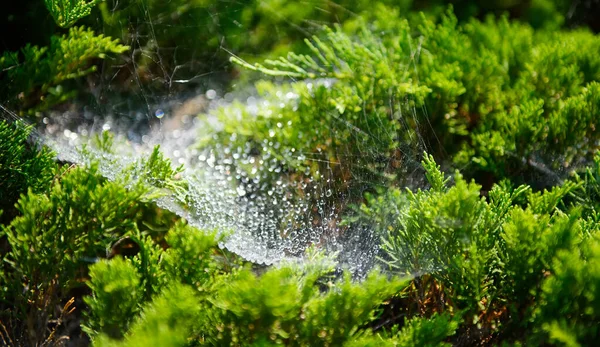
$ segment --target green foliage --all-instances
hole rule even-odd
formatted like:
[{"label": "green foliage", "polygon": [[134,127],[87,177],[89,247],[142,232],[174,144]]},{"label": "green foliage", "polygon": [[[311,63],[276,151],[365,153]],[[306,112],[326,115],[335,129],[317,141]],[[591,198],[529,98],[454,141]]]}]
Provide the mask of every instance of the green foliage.
[{"label": "green foliage", "polygon": [[446,341],[448,337],[454,335],[458,326],[458,322],[454,320],[447,314],[437,314],[437,313],[428,318],[417,317],[410,319],[406,319],[405,324],[399,332],[384,332],[383,334],[367,335],[344,345],[345,347],[356,346],[380,346],[401,347],[418,346],[422,347],[427,346],[452,346]]},{"label": "green foliage", "polygon": [[301,277],[290,267],[270,271],[258,278],[248,272],[243,272],[221,291],[215,304],[224,311],[219,319],[222,332],[218,337],[219,344],[235,344],[243,341],[247,343],[272,341],[277,344],[322,346],[339,345],[358,333],[361,326],[373,319],[374,308],[386,298],[394,294],[403,286],[401,282],[390,282],[383,276],[373,273],[361,285],[353,284],[348,277],[341,283],[334,285],[324,294],[320,294],[314,282],[317,278],[313,275],[306,278]]},{"label": "green foliage", "polygon": [[0,120],[0,209],[5,211],[4,218],[12,218],[14,211],[14,205],[21,194],[27,193],[28,188],[35,193],[44,193],[50,186],[51,182],[58,170],[53,160],[54,155],[48,148],[36,149],[34,144],[26,143],[33,127],[28,127],[19,122],[11,123]]},{"label": "green foliage", "polygon": [[[119,304],[111,301],[120,293],[128,292],[129,298],[135,302],[141,298],[148,298],[162,286],[161,273],[151,266],[158,263],[159,253],[154,242],[143,236],[153,219],[147,216],[149,211],[156,213],[156,208],[150,205],[150,201],[160,195],[158,183],[140,179],[133,180],[124,173],[118,174],[112,182],[100,177],[97,164],[93,162],[89,168],[81,167],[66,171],[45,190],[35,193],[36,185],[32,183],[26,194],[22,195],[16,206],[17,217],[2,230],[8,246],[2,257],[6,265],[0,279],[2,286],[1,298],[3,305],[9,303],[16,309],[7,312],[9,321],[15,323],[14,330],[22,322],[28,322],[22,333],[26,333],[28,343],[33,344],[49,339],[47,326],[50,319],[59,319],[54,311],[55,306],[65,299],[71,289],[79,288],[85,279],[88,265],[100,258],[120,253],[123,245],[133,242],[140,248],[139,254],[132,259],[133,268],[141,270],[137,283],[120,264],[115,265],[117,276],[125,280],[116,288],[112,287],[115,283],[110,284],[112,267],[99,268],[92,283],[97,292],[95,298],[88,303],[99,311],[93,316],[87,330],[91,333],[98,329],[116,336],[124,331],[120,320],[113,317],[114,310],[118,308],[133,314],[137,304]],[[132,164],[161,180],[168,180],[170,163],[156,151],[151,159]],[[39,152],[34,151],[26,156],[17,152],[11,168],[36,168],[28,163],[33,158],[47,158],[50,168],[42,168],[54,177],[55,167],[46,148]],[[133,289],[127,287],[136,284],[142,286],[132,297]],[[16,138],[17,142],[24,141],[26,133],[21,129],[21,134]]]},{"label": "green foliage", "polygon": [[[38,0],[39,5],[29,4],[19,12],[7,14],[5,18],[7,31],[18,30],[25,24],[31,29],[16,40],[24,45],[28,42],[40,42],[38,32],[48,30],[47,12],[39,10],[47,7],[59,28],[49,27],[53,30],[71,26],[78,20],[90,14],[89,23],[101,23],[103,34],[116,38],[138,48],[126,59],[105,63],[104,77],[113,77],[114,71],[125,64],[130,65],[132,73],[121,71],[116,88],[134,99],[141,90],[163,91],[165,85],[178,90],[195,88],[204,73],[214,74],[225,85],[231,82],[230,66],[227,61],[232,53],[252,62],[291,51],[306,53],[311,52],[301,41],[320,31],[323,25],[345,24],[360,16],[382,19],[384,15],[372,16],[376,8],[386,7],[385,13],[394,12],[406,17],[416,17],[416,11],[424,10],[430,18],[438,19],[449,3],[454,6],[459,23],[466,23],[473,17],[484,18],[486,14],[501,15],[506,12],[535,28],[558,29],[571,19],[589,21],[585,16],[586,7],[580,4],[571,5],[565,1],[537,0],[520,2],[510,1],[460,1],[436,0],[423,2],[410,0],[394,1],[390,0],[370,1],[361,0],[313,1],[309,7],[302,3],[277,0],[256,0],[239,2],[194,0],[119,0]],[[128,78],[133,77],[134,71],[139,83],[131,83]],[[385,25],[393,27],[398,18],[393,18]],[[99,11],[91,11],[99,3]],[[147,93],[146,97],[152,98],[152,93]],[[177,83],[186,80],[193,83]]]},{"label": "green foliage", "polygon": [[[85,169],[77,168],[64,175],[59,184],[55,184],[48,195],[38,195],[30,192],[20,200],[17,207],[21,215],[14,219],[5,230],[12,247],[9,259],[17,271],[34,283],[48,283],[57,275],[59,282],[63,284],[76,279],[75,273],[87,257],[94,257],[106,252],[107,247],[125,233],[135,231],[136,226],[134,220],[139,203],[144,201],[145,190],[139,187],[129,191],[120,185],[102,180],[95,172],[93,168],[89,172]],[[38,280],[39,276],[47,280]]]},{"label": "green foliage", "polygon": [[166,242],[171,247],[167,249],[162,259],[162,264],[168,277],[178,279],[183,283],[197,287],[201,287],[205,285],[219,273],[223,266],[216,261],[216,254],[213,254],[213,250],[217,248],[218,243],[221,238],[214,233],[206,233],[178,222],[169,232],[166,237]]},{"label": "green foliage", "polygon": [[[217,135],[203,138],[199,146],[234,157],[243,151],[259,159],[244,164],[249,176],[275,181],[284,171],[290,180],[327,179],[333,189],[349,196],[348,203],[362,202],[344,222],[375,230],[382,242],[377,259],[390,273],[375,270],[360,281],[317,253],[307,254],[304,261],[277,264],[265,269],[244,262],[218,245],[227,236],[195,229],[150,203],[159,196],[171,198],[185,210],[193,187],[182,177],[183,167],[174,168],[158,149],[122,170],[114,170],[116,155],[108,132],[97,138],[97,151],[89,147],[81,152],[89,166],[60,171],[48,151],[25,143],[31,128],[0,122],[0,197],[3,220],[13,220],[3,227],[0,278],[0,310],[2,343],[38,345],[61,342],[58,334],[85,282],[91,294],[86,297],[82,325],[95,345],[174,345],[411,346],[512,343],[590,345],[598,339],[598,273],[600,254],[600,161],[597,117],[600,98],[600,39],[586,30],[562,31],[566,2],[534,0],[523,6],[506,2],[457,4],[455,14],[434,0],[435,8],[423,15],[403,12],[418,5],[410,1],[346,2],[317,1],[314,7],[282,1],[131,1],[102,3],[100,7],[107,30],[128,39],[134,35],[124,25],[135,29],[136,51],[130,57],[143,84],[177,79],[175,72],[201,71],[196,57],[206,57],[220,47],[247,53],[230,59],[240,66],[275,78],[257,83],[259,103],[236,103],[215,110],[221,124]],[[71,81],[95,71],[94,60],[123,52],[128,48],[82,27],[52,39],[49,47],[26,46],[19,52],[5,52],[0,59],[4,85],[2,95],[8,105],[32,113],[73,96],[65,91]],[[45,1],[58,25],[69,26],[90,12],[97,1]],[[421,162],[429,189],[398,189],[422,148],[434,147],[433,155],[425,154]],[[301,47],[297,46],[310,19],[328,22],[343,21],[333,29],[321,29]],[[525,24],[504,16],[475,20],[469,16],[497,10],[519,11]],[[254,63],[257,55],[293,46],[287,57]],[[165,47],[182,47],[183,65],[165,54]],[[440,167],[458,164],[465,174],[446,175]],[[351,3],[364,16],[356,16],[343,9]],[[590,164],[569,179],[568,172]],[[155,79],[157,63],[164,76]],[[439,166],[434,157],[448,159]]]},{"label": "green foliage", "polygon": [[[173,226],[165,237],[169,247],[165,250],[148,237],[130,236],[139,247],[138,253],[124,260],[119,257],[93,265],[90,270],[91,279],[88,283],[93,295],[85,300],[91,309],[86,327],[96,345],[117,344],[113,339],[124,338],[124,344],[135,344],[142,340],[158,339],[165,342],[173,340],[174,346],[195,336],[196,328],[201,327],[203,333],[208,333],[208,328],[212,329],[206,318],[190,321],[197,313],[208,314],[208,307],[203,308],[204,296],[214,292],[213,288],[220,284],[218,277],[239,264],[235,257],[217,249],[218,238],[213,234],[207,234],[179,222]],[[127,295],[128,289],[135,281],[136,287]],[[114,314],[117,309],[123,314]]]},{"label": "green foliage", "polygon": [[40,104],[37,109],[41,110],[57,103],[62,102],[74,96],[75,91],[67,91],[64,84],[69,81],[89,74],[98,68],[90,63],[95,59],[104,59],[110,54],[119,54],[126,51],[129,47],[119,44],[117,40],[101,35],[95,35],[93,31],[84,27],[75,27],[70,29],[68,34],[60,36],[51,36],[50,45],[46,47],[27,45],[18,52],[4,52],[0,58],[0,68],[2,75],[3,89],[1,95],[12,106],[24,110]]},{"label": "green foliage", "polygon": [[291,267],[271,270],[259,278],[249,271],[243,271],[235,274],[228,285],[222,287],[214,304],[222,310],[216,321],[220,322],[216,328],[221,332],[213,344],[235,344],[244,341],[248,343],[265,343],[270,340],[280,344],[288,339],[293,340],[298,339],[301,321],[300,315],[303,307],[315,292],[314,277],[307,278],[308,282],[304,281]]},{"label": "green foliage", "polygon": [[[321,30],[323,23],[337,23],[353,17],[357,13],[371,11],[372,1],[341,0],[333,2],[324,0],[313,1],[309,7],[301,3],[277,0],[252,0],[240,2],[193,0],[145,0],[142,4],[137,0],[114,1],[109,0],[99,5],[105,26],[105,34],[120,38],[125,42],[138,46],[144,54],[135,55],[133,63],[137,66],[139,76],[146,87],[159,89],[164,82],[169,83],[172,78],[186,79],[200,73],[214,73],[215,69],[231,70],[227,63],[231,53],[255,61],[257,56],[275,56],[279,53],[298,49],[306,51],[302,44],[302,40]],[[403,11],[410,8],[412,0],[397,1],[384,0]],[[177,53],[172,53],[167,47],[178,47]],[[135,27],[128,26],[127,23],[136,23]]]},{"label": "green foliage", "polygon": [[146,158],[142,158],[137,165],[133,165],[129,171],[130,177],[135,179],[145,184],[158,189],[167,189],[174,193],[180,200],[185,200],[186,191],[188,187],[186,181],[179,179],[179,175],[183,170],[183,164],[174,169],[170,161],[166,159],[160,151],[160,146],[155,146],[153,152]]},{"label": "green foliage", "polygon": [[[479,186],[472,183],[468,183],[457,173],[454,178],[456,185],[448,189],[443,185],[438,184],[447,181],[434,163],[429,157],[424,162],[424,166],[428,169],[427,176],[432,179],[432,189],[427,191],[406,192],[407,196],[406,203],[398,206],[400,208],[396,222],[400,224],[390,230],[387,242],[383,244],[383,249],[389,253],[392,258],[388,261],[389,265],[402,273],[415,273],[420,274],[439,270],[451,262],[451,258],[462,251],[463,244],[472,242],[481,228],[485,228],[485,221],[480,218],[486,207],[479,195]],[[437,251],[432,255],[432,249]]]},{"label": "green foliage", "polygon": [[[500,177],[516,175],[514,170],[524,165],[519,161],[530,161],[533,155],[542,155],[543,163],[550,162],[558,157],[555,164],[568,166],[572,159],[578,139],[593,137],[595,106],[595,84],[583,89],[586,84],[597,79],[599,59],[590,55],[600,46],[600,41],[588,32],[551,33],[534,31],[523,25],[508,22],[505,18],[498,20],[489,19],[484,23],[472,21],[460,28],[450,16],[437,26],[427,21],[420,27],[426,38],[422,48],[430,53],[421,57],[423,67],[419,72],[422,78],[429,79],[425,84],[429,86],[444,86],[431,94],[436,100],[429,100],[428,105],[448,105],[441,109],[429,109],[430,114],[449,114],[451,122],[447,131],[467,136],[467,130],[473,130],[469,135],[473,141],[465,143],[465,149],[457,154],[456,161],[461,165],[471,162]],[[595,152],[595,146],[581,146],[579,150]],[[486,156],[478,156],[478,151],[485,151]],[[547,123],[548,127],[539,127],[540,122]],[[536,170],[533,163],[528,170]],[[447,82],[458,83],[456,87]]]},{"label": "green foliage", "polygon": [[78,20],[90,14],[93,7],[102,0],[44,0],[46,6],[56,22],[61,27],[70,27]]},{"label": "green foliage", "polygon": [[599,284],[600,272],[600,245],[597,234],[586,243],[570,251],[566,250],[559,253],[554,261],[552,275],[545,280],[542,288],[541,303],[536,316],[536,321],[543,337],[556,344],[572,346],[593,345],[599,336],[598,325],[600,319]]},{"label": "green foliage", "polygon": [[149,155],[138,158],[129,165],[119,166],[119,157],[113,147],[114,143],[114,139],[112,134],[108,132],[104,132],[94,137],[91,145],[85,144],[79,151],[82,161],[88,165],[100,165],[104,174],[116,181],[125,186],[137,186],[144,187],[148,192],[148,198],[156,198],[167,195],[171,195],[178,201],[182,203],[186,202],[187,195],[190,188],[187,181],[180,176],[183,171],[183,165],[174,168],[170,160],[166,158],[160,150],[160,145],[155,146]]},{"label": "green foliage", "polygon": [[456,157],[457,163],[466,163],[469,157],[475,165],[499,177],[512,177],[520,174],[535,175],[556,184],[558,178],[553,170],[570,168],[576,158],[591,158],[597,150],[596,142],[597,85],[594,81],[598,79],[598,65],[600,61],[588,53],[599,49],[600,42],[596,37],[586,32],[529,35],[528,41],[536,40],[536,44],[527,48],[528,55],[523,68],[514,79],[512,90],[507,91],[507,95],[514,94],[515,98],[501,110],[479,124],[471,134],[472,144],[466,146]]},{"label": "green foliage", "polygon": [[[327,291],[321,292],[317,282],[328,268],[319,266],[304,269],[291,264],[269,270],[259,277],[250,270],[242,268],[213,278],[207,283],[195,282],[192,286],[177,284],[181,279],[185,282],[189,275],[180,273],[167,275],[169,283],[161,293],[143,308],[143,312],[127,333],[123,342],[127,345],[148,339],[163,339],[176,346],[191,339],[198,343],[210,345],[284,344],[298,346],[326,346],[339,345],[365,333],[364,326],[373,320],[378,307],[383,300],[393,295],[405,286],[405,281],[396,279],[391,280],[375,271],[361,283],[354,283],[348,276],[339,283],[328,283]],[[129,275],[120,275],[115,264],[110,275],[121,284]],[[110,345],[119,343],[104,336],[95,339],[96,345]],[[195,258],[189,255],[189,261]],[[95,297],[97,289],[93,287]]]},{"label": "green foliage", "polygon": [[445,190],[450,178],[445,176],[441,171],[441,167],[437,165],[433,157],[425,153],[422,163],[423,167],[425,170],[425,175],[433,191],[441,192]]},{"label": "green foliage", "polygon": [[596,154],[592,163],[580,174],[575,173],[574,177],[574,181],[578,183],[580,189],[571,192],[575,204],[580,206],[583,208],[583,212],[588,221],[592,223],[600,221],[600,154]]},{"label": "green foliage", "polygon": [[202,308],[192,288],[184,285],[173,285],[164,289],[151,303],[144,307],[142,315],[134,323],[123,341],[112,340],[106,335],[102,335],[95,341],[94,346],[145,346],[149,345],[172,346],[188,346],[188,337],[192,327],[203,314]]},{"label": "green foliage", "polygon": [[[352,283],[348,275],[343,282],[335,286],[325,295],[317,296],[308,302],[304,310],[305,314],[304,333],[305,345],[318,346],[316,345],[328,346],[339,345],[362,333],[359,329],[374,319],[377,307],[386,299],[390,297],[406,286],[406,282],[396,279],[388,280],[388,278],[376,272],[372,272],[362,283]],[[320,338],[315,339],[315,335]]]},{"label": "green foliage", "polygon": [[[69,34],[60,36],[54,35],[49,38],[50,44],[45,47],[41,47],[27,43],[17,52],[4,51],[0,56],[0,76],[3,86],[0,90],[0,96],[9,107],[31,114],[44,110],[72,98],[77,94],[77,90],[68,88],[71,81],[90,74],[98,69],[94,61],[106,58],[108,54],[121,54],[130,48],[122,45],[117,41],[103,35],[95,35],[92,29],[81,27],[69,28]],[[46,7],[58,25],[63,28],[70,27],[78,20],[89,15],[93,7],[102,0],[44,0]]]},{"label": "green foliage", "polygon": [[[265,343],[305,346],[338,345],[368,332],[364,330],[365,325],[374,320],[379,304],[405,287],[406,281],[389,278],[375,271],[360,283],[353,282],[349,276],[338,282],[323,282],[333,267],[317,257],[313,262],[302,266],[292,263],[268,270],[259,276],[247,267],[231,267],[216,249],[217,240],[214,234],[207,234],[179,223],[167,235],[168,248],[152,261],[165,272],[164,284],[142,306],[142,312],[124,335],[123,344],[137,343],[146,339],[159,339],[178,345],[191,339],[203,344],[214,345]],[[87,301],[94,304],[91,312],[92,322],[112,322],[124,332],[139,301],[140,293],[115,300],[119,292],[127,293],[127,287],[140,279],[134,268],[125,261],[118,258],[92,266],[90,287],[93,293]],[[110,331],[105,328],[94,340],[97,345],[120,344],[108,338]],[[115,315],[104,308],[116,306],[123,314]],[[115,293],[109,297],[107,288]]]},{"label": "green foliage", "polygon": [[600,39],[586,31],[561,32],[537,31],[526,25],[510,21],[505,17],[462,23],[448,10],[437,22],[424,15],[407,21],[380,3],[368,17],[374,18],[370,25],[358,18],[305,42],[310,54],[289,53],[286,57],[253,65],[233,56],[232,61],[246,68],[274,76],[305,80],[277,86],[263,82],[256,85],[263,102],[260,106],[236,104],[219,110],[217,114],[222,123],[221,135],[209,141],[221,145],[244,148],[248,144],[259,152],[278,159],[295,172],[325,173],[326,166],[335,168],[333,175],[351,187],[353,178],[363,184],[365,180],[379,182],[396,175],[399,167],[407,163],[419,147],[431,145],[458,165],[466,168],[465,175],[488,181],[484,189],[503,178],[514,178],[516,183],[529,183],[536,189],[561,183],[568,169],[592,158],[598,150],[597,113],[600,58],[595,54],[600,48]]},{"label": "green foliage", "polygon": [[422,318],[414,318],[407,321],[406,324],[399,333],[397,346],[449,346],[449,343],[444,342],[447,337],[455,334],[455,332],[458,327],[458,322],[452,320],[451,316],[444,314],[441,315],[435,314],[431,317],[426,319]]},{"label": "green foliage", "polygon": [[[228,71],[227,61],[230,52],[246,60],[254,62],[266,56],[271,58],[290,51],[305,53],[311,52],[301,41],[320,31],[323,24],[346,23],[360,15],[368,17],[380,5],[386,6],[388,12],[394,12],[410,17],[420,10],[425,10],[435,17],[450,3],[454,5],[460,21],[467,21],[472,17],[484,17],[486,13],[501,14],[506,10],[537,27],[557,28],[561,26],[568,11],[572,9],[562,1],[540,0],[523,2],[485,1],[459,1],[437,0],[427,2],[407,0],[398,1],[384,0],[375,2],[362,0],[312,1],[308,7],[304,3],[276,0],[233,2],[194,0],[145,0],[142,4],[137,0],[107,1],[99,4],[105,27],[105,34],[120,38],[129,44],[138,46],[144,54],[135,55],[133,64],[139,69],[139,76],[147,88],[158,89],[162,83],[169,83],[172,78],[186,79],[199,73],[211,73],[223,67]],[[177,54],[166,49],[178,46]],[[166,71],[174,71],[171,77]],[[126,24],[135,23],[134,27]]]},{"label": "green foliage", "polygon": [[[155,294],[159,292],[164,287],[166,280],[166,275],[165,270],[161,263],[164,256],[164,252],[160,243],[154,241],[151,237],[147,236],[130,236],[129,240],[134,242],[139,248],[139,252],[129,259],[133,265],[137,270],[141,277],[140,283],[143,288],[143,298],[146,302]],[[156,209],[152,212],[158,211]]]},{"label": "green foliage", "polygon": [[[368,30],[363,30],[354,37],[343,32],[341,28],[327,31],[323,39],[313,37],[314,43],[305,41],[315,57],[290,53],[287,57],[252,66],[236,58],[232,60],[247,67],[272,75],[299,78],[326,78],[314,81],[310,80],[279,86],[267,82],[257,84],[259,96],[264,99],[260,106],[252,107],[236,104],[220,109],[217,115],[225,126],[217,138],[201,143],[201,146],[214,145],[244,148],[248,146],[264,156],[271,157],[283,166],[300,173],[306,172],[318,176],[325,176],[329,170],[336,177],[353,177],[363,185],[367,182],[376,185],[394,176],[394,171],[400,165],[398,147],[405,142],[418,137],[413,128],[401,122],[414,123],[403,118],[413,107],[421,105],[430,88],[417,84],[410,74],[410,28],[405,20],[399,20],[401,41],[388,45]],[[349,179],[350,190],[354,187]]]},{"label": "green foliage", "polygon": [[567,9],[570,5],[568,1],[560,0],[533,0],[529,9],[528,9],[526,17],[529,23],[535,28],[546,27],[544,28],[555,29],[561,26],[565,23],[565,14]]},{"label": "green foliage", "polygon": [[560,250],[569,249],[577,242],[577,216],[559,217],[551,224],[547,215],[536,215],[529,211],[522,211],[516,208],[512,213],[509,220],[503,227],[502,237],[504,241],[500,246],[503,251],[499,256],[502,265],[501,270],[504,277],[500,287],[501,292],[506,296],[506,303],[514,320],[508,324],[520,324],[527,325],[531,314],[528,308],[534,298],[540,295],[539,287],[542,281],[547,276],[546,271],[551,268],[552,260]]},{"label": "green foliage", "polygon": [[434,309],[462,314],[466,330],[474,329],[485,335],[502,326],[507,337],[538,325],[533,316],[538,308],[536,298],[542,297],[542,287],[551,295],[546,284],[563,252],[574,252],[587,236],[583,232],[587,222],[581,219],[579,209],[566,213],[558,208],[567,209],[570,195],[580,191],[582,184],[570,181],[549,191],[532,193],[529,187],[523,186],[513,189],[505,184],[492,187],[487,200],[480,197],[480,187],[472,183],[467,183],[457,172],[450,187],[432,158],[426,155],[423,164],[432,188],[415,192],[394,190],[375,199],[371,197],[359,210],[355,220],[377,222],[377,230],[382,237],[382,253],[380,259],[395,272],[417,276],[411,287],[420,312]]},{"label": "green foliage", "polygon": [[[150,261],[165,273],[163,284],[147,299],[142,299],[143,291],[140,285],[149,274],[136,266],[138,255],[129,261],[118,257],[109,261],[102,261],[91,267],[89,284],[93,295],[85,300],[91,308],[86,325],[87,331],[93,335],[95,345],[124,345],[136,344],[140,341],[162,341],[171,345],[179,345],[193,340],[211,345],[281,342],[294,345],[327,345],[338,344],[362,333],[363,326],[375,318],[374,313],[381,302],[405,286],[405,281],[391,280],[375,271],[362,283],[354,283],[348,276],[340,283],[328,283],[328,289],[323,294],[317,284],[332,268],[324,262],[301,267],[293,263],[269,270],[259,277],[248,268],[231,269],[223,260],[222,252],[216,252],[216,240],[214,235],[204,233],[179,223],[167,234],[168,248]],[[132,315],[139,311],[140,303],[142,308],[136,319]],[[121,343],[113,339],[124,336]]]},{"label": "green foliage", "polygon": [[[508,169],[513,161],[517,165],[525,165],[529,170],[533,171],[554,182],[558,179],[553,170],[568,168],[574,161],[584,159],[591,159],[597,151],[597,146],[592,143],[598,142],[596,128],[596,117],[598,106],[598,84],[594,82],[583,89],[582,93],[571,97],[560,103],[558,109],[549,114],[545,114],[543,101],[530,102],[514,108],[508,115],[502,115],[495,121],[498,129],[474,134],[473,138],[476,151],[473,159],[475,163],[502,176],[513,174]],[[537,125],[543,122],[547,126],[541,127]]]},{"label": "green foliage", "polygon": [[45,340],[45,327],[52,314],[53,308],[61,299],[65,292],[77,285],[89,260],[103,254],[111,243],[124,233],[135,230],[136,226],[133,221],[137,212],[137,205],[145,192],[140,190],[128,191],[122,186],[106,182],[97,176],[93,168],[90,172],[80,168],[64,174],[60,183],[55,183],[47,195],[35,194],[31,190],[18,201],[17,208],[19,215],[3,230],[11,249],[4,257],[10,270],[4,273],[1,280],[5,289],[2,293],[2,302],[11,302],[20,309],[12,313],[18,315],[12,319],[29,319],[28,332],[32,343]]},{"label": "green foliage", "polygon": [[[54,298],[60,288],[68,289],[77,284],[88,261],[106,253],[107,248],[122,235],[136,231],[135,219],[139,209],[139,204],[143,202],[146,190],[137,187],[129,191],[120,185],[108,182],[98,177],[93,168],[89,171],[79,168],[66,173],[60,182],[55,184],[47,195],[36,194],[31,191],[21,198],[17,206],[20,215],[3,230],[11,247],[5,259],[13,269],[3,280],[12,283],[11,290],[16,291],[5,295],[15,295],[25,302],[29,300],[36,302],[47,296]],[[43,306],[51,303],[37,303]]]},{"label": "green foliage", "polygon": [[84,330],[93,338],[101,332],[113,338],[122,337],[124,332],[128,330],[129,323],[138,311],[142,296],[140,275],[131,263],[118,257],[110,261],[103,260],[91,266],[89,270],[90,279],[87,284],[93,292],[93,296],[86,297],[85,301],[90,309],[90,313],[86,320]]}]

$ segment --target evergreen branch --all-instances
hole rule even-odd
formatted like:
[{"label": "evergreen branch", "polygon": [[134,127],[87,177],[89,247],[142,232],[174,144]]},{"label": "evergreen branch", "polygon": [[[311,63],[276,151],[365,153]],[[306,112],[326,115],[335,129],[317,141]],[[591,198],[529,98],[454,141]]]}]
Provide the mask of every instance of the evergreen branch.
[{"label": "evergreen branch", "polygon": [[64,28],[72,26],[80,19],[87,16],[91,13],[92,8],[102,0],[44,0],[46,6],[58,25]]}]

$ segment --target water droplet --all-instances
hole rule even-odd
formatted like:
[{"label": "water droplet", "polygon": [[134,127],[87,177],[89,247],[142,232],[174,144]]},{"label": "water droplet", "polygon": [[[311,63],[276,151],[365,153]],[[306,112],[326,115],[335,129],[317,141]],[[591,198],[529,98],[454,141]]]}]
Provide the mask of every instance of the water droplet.
[{"label": "water droplet", "polygon": [[164,117],[165,114],[163,110],[161,109],[157,109],[155,112],[155,114],[156,118],[160,119]]},{"label": "water droplet", "polygon": [[206,97],[210,100],[212,100],[216,98],[217,94],[215,90],[211,89],[206,92]]}]

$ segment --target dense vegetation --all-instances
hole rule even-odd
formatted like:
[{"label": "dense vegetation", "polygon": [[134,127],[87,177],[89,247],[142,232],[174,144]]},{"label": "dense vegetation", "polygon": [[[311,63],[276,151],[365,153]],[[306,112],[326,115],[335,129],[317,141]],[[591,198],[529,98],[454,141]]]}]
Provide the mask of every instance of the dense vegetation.
[{"label": "dense vegetation", "polygon": [[[26,19],[49,18],[15,42],[3,37],[9,49],[0,55],[0,100],[4,116],[0,121],[0,343],[4,345],[181,345],[418,346],[443,345],[592,345],[600,339],[600,96],[600,41],[586,7],[564,1],[533,0],[512,6],[512,2],[426,1],[317,1],[312,5],[281,1],[117,1],[37,0],[36,4],[23,4]],[[111,82],[105,98],[130,98],[183,92],[194,83],[174,87],[172,82],[190,74],[209,72],[223,72],[219,84],[233,90],[243,84],[255,86],[261,104],[231,102],[213,111],[220,125],[207,121],[196,146],[225,158],[241,147],[257,158],[271,158],[278,167],[266,169],[259,162],[240,168],[273,184],[283,171],[300,197],[302,183],[315,178],[328,180],[337,193],[329,196],[339,212],[338,229],[357,224],[373,231],[380,244],[375,267],[362,277],[348,272],[334,255],[311,246],[302,258],[267,267],[251,263],[218,246],[229,235],[197,229],[155,204],[156,198],[170,194],[185,207],[193,188],[158,148],[108,179],[103,177],[92,154],[83,166],[56,162],[52,151],[36,143],[34,125],[45,110],[85,101],[98,94],[94,86]],[[114,151],[110,134],[98,136],[95,144],[108,158]],[[24,20],[15,13],[3,26]]]}]

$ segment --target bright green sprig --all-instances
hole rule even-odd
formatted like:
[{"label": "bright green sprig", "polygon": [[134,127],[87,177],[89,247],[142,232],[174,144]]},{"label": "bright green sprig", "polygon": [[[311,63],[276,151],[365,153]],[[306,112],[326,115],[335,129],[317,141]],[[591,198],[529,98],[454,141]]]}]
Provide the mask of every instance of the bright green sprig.
[{"label": "bright green sprig", "polygon": [[47,148],[38,149],[32,144],[26,143],[33,128],[20,122],[9,123],[0,119],[0,210],[4,210],[7,217],[13,216],[14,206],[21,194],[25,194],[29,190],[35,193],[44,193],[49,187],[54,177],[59,171],[57,166],[54,162],[54,154]]},{"label": "bright green sprig", "polygon": [[103,0],[44,0],[46,6],[58,25],[64,28],[72,26],[78,20],[89,15],[96,4],[97,4]]},{"label": "bright green sprig", "polygon": [[[27,45],[19,52],[5,52],[0,58],[0,69],[5,72],[2,81],[8,85],[3,94],[9,104],[22,109],[26,109],[33,105],[37,105],[36,109],[41,109],[66,100],[74,96],[74,91],[66,91],[62,85],[67,81],[82,77],[96,71],[97,67],[91,64],[92,59],[106,59],[109,54],[119,54],[127,51],[130,47],[119,44],[119,41],[102,35],[97,35],[90,29],[83,27],[69,28],[68,34],[60,36],[52,36],[48,47],[42,47]],[[41,96],[41,106],[37,104],[40,100],[31,100],[31,95],[38,90]],[[19,94],[21,99],[17,101]]]}]

